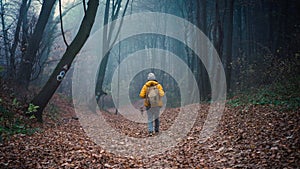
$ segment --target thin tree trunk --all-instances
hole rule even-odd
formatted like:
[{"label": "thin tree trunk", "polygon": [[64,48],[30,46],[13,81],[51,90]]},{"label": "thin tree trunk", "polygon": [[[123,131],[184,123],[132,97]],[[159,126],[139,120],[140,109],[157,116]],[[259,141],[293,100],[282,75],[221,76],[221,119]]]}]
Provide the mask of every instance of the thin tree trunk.
[{"label": "thin tree trunk", "polygon": [[[198,85],[200,86],[200,92],[201,100],[205,100],[208,99],[209,95],[210,86],[207,71],[204,66],[204,64],[200,64],[199,62],[200,69],[200,73],[198,74],[202,77],[199,77]],[[202,0],[196,4],[198,5],[197,9],[197,14],[199,18],[198,19],[198,24],[200,28],[205,35],[207,35],[207,4],[206,0]],[[199,44],[201,45],[201,49],[203,52],[204,53],[208,53],[208,49],[209,50],[204,44]]]},{"label": "thin tree trunk", "polygon": [[[28,44],[28,40],[30,37],[30,35],[28,31],[29,28],[28,25],[27,12],[24,12],[22,16],[23,17],[22,22],[22,36],[21,45],[22,57],[20,58],[24,58],[26,54]],[[18,43],[17,41],[16,46]],[[12,54],[15,55],[15,53]]]},{"label": "thin tree trunk", "polygon": [[[105,70],[107,65],[109,52],[103,57],[103,59],[101,62],[99,70],[99,74],[96,87],[96,94],[99,100],[102,95],[106,95],[107,94],[103,91],[102,87],[105,75]],[[105,10],[104,15],[104,21],[103,26],[104,24],[103,34],[103,38],[102,36],[103,43],[102,47],[104,53],[104,51],[104,49],[107,49],[109,44],[108,40],[108,36],[107,29],[108,29],[106,25],[108,24],[109,16],[110,0],[106,0]],[[99,101],[98,99],[97,102]],[[103,52],[103,56],[104,54]],[[93,97],[92,99],[94,99]]]},{"label": "thin tree trunk", "polygon": [[[28,10],[31,3],[31,0],[27,1],[29,0],[22,0],[22,3],[20,8],[19,15],[15,32],[14,37],[14,39],[11,47],[10,54],[10,72],[11,70],[10,76],[13,78],[15,78],[16,72],[15,58],[15,54],[19,41],[19,37],[22,23],[25,18],[26,20]],[[23,32],[24,34],[24,29]]]},{"label": "thin tree trunk", "polygon": [[[109,48],[108,44],[113,44],[116,41],[116,39],[112,40],[112,33],[115,27],[114,23],[110,26],[109,31],[109,33],[107,29],[108,29],[106,25],[107,25],[109,20],[109,16],[110,0],[107,0],[105,8],[104,21],[104,27],[105,25],[103,32],[103,51]],[[109,57],[110,51],[106,52],[108,53],[103,53],[103,55],[105,54],[99,68],[99,74],[96,87],[96,92],[97,98],[99,98],[103,95],[107,95],[106,94],[102,89],[105,76],[106,69]],[[117,4],[113,4],[112,15],[111,17],[113,21],[114,20],[117,19],[121,5],[121,1],[123,0],[119,0],[115,3]],[[122,16],[124,17],[125,14],[129,3],[129,0],[127,0]],[[121,21],[121,24],[120,24],[118,29],[120,30],[123,21]],[[111,41],[114,42],[112,43],[111,43]]]},{"label": "thin tree trunk", "polygon": [[70,45],[66,50],[62,58],[51,75],[49,79],[43,88],[39,93],[32,101],[33,105],[39,106],[38,111],[34,113],[36,117],[41,123],[42,121],[42,113],[47,104],[59,86],[61,82],[61,81],[57,80],[57,76],[59,75],[61,71],[63,71],[67,72],[76,56],[83,46],[88,38],[90,34],[92,27],[94,23],[97,10],[99,4],[99,0],[90,0],[88,3],[88,7],[84,17],[81,24],[78,32],[76,36]]},{"label": "thin tree trunk", "polygon": [[214,45],[220,57],[222,57],[222,53],[223,37],[223,32],[221,20],[220,15],[220,10],[219,8],[220,0],[216,0],[215,7],[216,16],[214,28],[214,33],[213,37]]},{"label": "thin tree trunk", "polygon": [[232,44],[233,26],[233,16],[234,0],[229,0],[229,11],[227,23],[227,36],[225,46],[226,44],[226,51],[225,55],[226,61],[226,73],[227,91],[229,92],[231,88],[230,87],[231,81],[232,61]]},{"label": "thin tree trunk", "polygon": [[[4,6],[2,0],[0,0],[1,12],[2,10],[1,15],[2,30],[4,41],[4,51],[6,59],[6,61],[9,67],[10,67],[11,63],[8,62],[10,62],[9,59],[9,49],[7,39],[8,41],[8,37],[5,23],[4,14]],[[8,76],[12,75],[11,74],[11,71],[9,68]]]}]

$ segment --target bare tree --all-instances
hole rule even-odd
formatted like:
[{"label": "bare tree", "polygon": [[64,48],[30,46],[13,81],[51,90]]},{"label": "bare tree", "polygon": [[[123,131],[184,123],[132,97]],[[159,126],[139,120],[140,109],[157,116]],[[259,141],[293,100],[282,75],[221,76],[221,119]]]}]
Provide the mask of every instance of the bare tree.
[{"label": "bare tree", "polygon": [[4,44],[4,48],[5,56],[7,63],[9,60],[9,55],[8,51],[9,51],[8,37],[6,25],[4,17],[5,13],[3,1],[1,0],[0,1],[0,5],[1,11],[0,16],[1,14],[1,22],[3,38]]},{"label": "bare tree", "polygon": [[[10,71],[9,76],[13,78],[15,78],[16,74],[15,56],[17,47],[19,43],[19,37],[22,25],[23,22],[23,37],[26,36],[27,32],[26,33],[27,25],[25,24],[27,21],[27,14],[29,7],[31,3],[31,0],[22,0],[21,7],[20,5],[19,15],[15,31],[14,36],[13,42],[10,51]],[[24,45],[28,45],[26,44],[21,45],[24,47]],[[24,51],[23,49],[22,51]]]},{"label": "bare tree", "polygon": [[[118,16],[121,8],[121,4],[122,0],[117,0],[110,4],[110,0],[106,0],[105,12],[104,17],[104,26],[105,26],[103,32],[103,49],[105,49],[109,48],[108,44],[115,44],[110,42],[113,42],[117,39],[112,39],[112,32],[113,32],[115,28],[115,24],[111,24],[110,28],[107,28],[106,24],[107,25],[109,21],[109,16],[111,13],[111,21],[115,20]],[[109,57],[109,53],[110,52],[106,53],[100,65],[98,78],[96,91],[97,95],[97,98],[99,98],[103,95],[106,94],[103,90],[102,88],[104,80],[105,74],[105,72],[107,65]],[[129,0],[127,0],[126,3],[122,16],[124,16],[126,12],[129,2]],[[120,31],[120,29],[122,25],[122,20],[121,23],[118,28]],[[111,10],[110,12],[110,5],[112,5]]]},{"label": "bare tree", "polygon": [[89,0],[87,9],[84,17],[82,21],[78,32],[74,39],[66,50],[62,58],[56,67],[45,85],[42,89],[34,98],[31,103],[37,106],[39,106],[38,111],[34,113],[36,117],[41,123],[42,121],[42,113],[47,104],[61,83],[62,79],[58,79],[57,76],[62,72],[67,73],[67,72],[71,66],[72,63],[76,56],[83,46],[88,38],[90,34],[92,27],[94,23],[99,3],[99,0]]}]

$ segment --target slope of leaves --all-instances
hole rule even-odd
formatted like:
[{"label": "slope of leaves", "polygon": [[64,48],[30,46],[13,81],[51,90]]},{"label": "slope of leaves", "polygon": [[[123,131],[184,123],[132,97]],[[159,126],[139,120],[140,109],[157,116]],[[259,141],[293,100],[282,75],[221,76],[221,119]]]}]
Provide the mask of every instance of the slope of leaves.
[{"label": "slope of leaves", "polygon": [[[150,157],[123,157],[108,152],[97,145],[88,138],[77,119],[71,103],[56,94],[52,99],[51,103],[58,106],[57,110],[57,117],[51,121],[49,111],[45,115],[45,124],[39,126],[42,130],[31,135],[18,134],[12,136],[10,140],[5,140],[0,147],[0,168],[298,168],[300,164],[300,122],[299,109],[288,110],[276,109],[271,104],[251,104],[236,106],[227,106],[215,134],[203,143],[199,143],[199,137],[209,109],[209,104],[201,104],[195,124],[186,137],[185,137],[174,147],[161,154]],[[146,124],[134,123],[124,118],[120,115],[108,114],[104,113],[107,121],[118,131],[126,134],[132,137],[147,137],[147,128]],[[174,122],[174,120],[179,112],[179,109],[168,109],[161,115],[161,126],[162,132],[166,131]]]}]

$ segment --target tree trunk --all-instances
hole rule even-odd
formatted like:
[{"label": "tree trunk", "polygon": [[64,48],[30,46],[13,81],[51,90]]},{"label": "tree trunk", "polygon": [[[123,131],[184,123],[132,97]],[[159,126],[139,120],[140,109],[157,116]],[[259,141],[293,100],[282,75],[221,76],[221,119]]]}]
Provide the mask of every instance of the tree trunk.
[{"label": "tree trunk", "polygon": [[215,14],[216,12],[215,17],[216,17],[215,21],[214,30],[213,39],[215,48],[221,58],[222,58],[222,53],[223,37],[223,32],[221,20],[220,14],[219,3],[220,5],[220,0],[216,0],[215,7]]},{"label": "tree trunk", "polygon": [[[103,59],[101,62],[99,70],[99,74],[96,86],[96,95],[99,100],[102,95],[106,95],[102,88],[104,80],[106,67],[108,62],[108,60],[109,50],[107,54],[103,53],[101,54],[104,55]],[[103,38],[102,36],[103,43],[102,48],[104,53],[104,49],[107,49],[109,44],[108,40],[108,36],[107,29],[108,29],[106,25],[108,24],[109,16],[110,0],[106,0],[105,10],[104,15],[104,20],[103,27],[104,25],[103,34]],[[99,101],[98,99],[97,102]],[[92,99],[94,99],[93,97]]]},{"label": "tree trunk", "polygon": [[[206,100],[209,98],[210,88],[209,80],[206,68],[205,67],[203,64],[199,64],[200,68],[200,73],[199,73],[201,77],[198,78],[202,80],[200,81],[202,82],[198,81],[198,85],[200,86],[200,92],[201,100]],[[198,5],[197,9],[198,20],[198,25],[202,31],[205,35],[208,35],[207,30],[207,4],[206,0],[202,0],[196,4]],[[207,45],[199,44],[201,45],[201,49],[203,52],[204,53],[208,53],[208,49],[209,50],[206,46]]]},{"label": "tree trunk", "polygon": [[[4,51],[6,59],[6,62],[9,63],[8,66],[12,65],[11,64],[9,60],[9,49],[7,39],[8,41],[8,36],[5,23],[4,14],[4,6],[2,0],[0,0],[1,5],[0,3],[1,10],[2,11],[1,14],[1,16],[2,30],[4,42]],[[11,70],[9,70],[8,75],[9,77],[11,73]]]},{"label": "tree trunk", "polygon": [[[110,0],[107,0],[106,3],[104,17],[104,26],[105,26],[103,30],[103,47],[102,45],[103,51],[104,51],[109,48],[109,44],[114,44],[112,43],[111,43],[112,39],[112,33],[115,27],[115,26],[113,23],[110,27],[108,33],[108,28],[106,25],[108,24],[110,11]],[[99,68],[99,73],[96,88],[96,92],[97,98],[99,98],[103,95],[106,95],[106,92],[102,91],[104,90],[102,89],[105,76],[106,69],[109,57],[110,51],[107,52],[102,54],[106,56],[104,56]],[[118,0],[113,5],[111,13],[111,19],[112,21],[116,19],[119,13],[121,6],[121,1],[123,0]],[[124,16],[126,12],[129,2],[129,0],[127,0],[122,16]],[[120,26],[119,24],[119,31],[122,25],[122,20]],[[113,41],[114,42],[117,39],[114,39]]]},{"label": "tree trunk", "polygon": [[[28,31],[29,30],[28,23],[27,12],[24,12],[22,16],[23,17],[22,22],[22,34],[21,32],[22,36],[21,45],[22,58],[24,58],[25,57],[27,52],[26,52],[28,44],[28,40],[30,37],[31,36]],[[17,41],[16,46],[18,43]],[[14,52],[13,55],[15,54]]]},{"label": "tree trunk", "polygon": [[[10,54],[10,72],[9,77],[10,75],[12,79],[14,79],[16,74],[15,58],[15,54],[19,41],[19,37],[22,23],[25,18],[26,20],[28,10],[31,3],[31,0],[28,3],[28,0],[22,0],[22,3],[20,8],[19,15],[18,19],[14,36],[14,39],[11,47]],[[24,33],[24,30],[23,31]]]},{"label": "tree trunk", "polygon": [[232,47],[233,23],[233,14],[234,0],[229,0],[229,13],[227,17],[228,17],[227,22],[227,33],[226,44],[225,42],[226,48],[225,46],[226,51],[225,55],[226,63],[226,73],[227,91],[229,92],[231,88],[230,87],[231,81],[232,61]]},{"label": "tree trunk", "polygon": [[51,75],[49,79],[43,88],[39,93],[32,101],[33,105],[39,106],[38,111],[34,113],[36,117],[41,123],[42,121],[42,113],[47,104],[59,86],[62,80],[58,80],[57,77],[60,73],[61,71],[65,71],[65,73],[68,71],[74,59],[85,43],[89,36],[93,25],[94,23],[97,10],[99,4],[99,0],[90,0],[88,3],[88,7],[84,17],[81,24],[78,32],[76,36],[70,45],[66,50],[62,58]]},{"label": "tree trunk", "polygon": [[35,27],[34,32],[31,37],[29,41],[28,47],[25,55],[22,59],[18,76],[18,80],[19,84],[23,84],[26,89],[28,86],[30,81],[33,65],[34,67],[34,61],[36,57],[37,53],[39,49],[39,45],[43,37],[43,33],[49,18],[52,9],[54,5],[56,0],[46,0],[48,1],[43,1],[43,3],[39,18]]}]

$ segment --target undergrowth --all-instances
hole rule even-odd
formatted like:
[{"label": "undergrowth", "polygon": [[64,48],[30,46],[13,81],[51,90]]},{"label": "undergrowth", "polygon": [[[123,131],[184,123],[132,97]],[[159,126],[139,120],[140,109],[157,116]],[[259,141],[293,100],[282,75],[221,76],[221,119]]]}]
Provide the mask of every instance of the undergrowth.
[{"label": "undergrowth", "polygon": [[296,110],[300,108],[300,89],[299,87],[300,79],[299,77],[295,77],[293,78],[285,81],[274,83],[270,85],[250,90],[237,94],[233,97],[227,101],[227,105],[235,107],[242,106],[246,106],[250,104],[253,105],[269,105],[284,111],[285,110]]},{"label": "undergrowth", "polygon": [[27,105],[25,101],[19,98],[15,91],[16,91],[14,87],[15,85],[1,79],[0,78],[0,83],[1,87],[0,92],[0,143],[11,138],[11,136],[20,134],[23,135],[33,134],[35,132],[41,130],[37,123],[36,119],[33,113],[37,110],[38,106],[32,105],[34,104]]},{"label": "undergrowth", "polygon": [[1,102],[3,102],[3,99],[1,99],[0,105],[0,142],[4,141],[2,140],[10,139],[11,136],[17,134],[32,134],[35,132],[41,130],[38,128],[30,126],[32,125],[30,124],[34,122],[34,118],[33,116],[27,117],[27,116],[20,113],[22,108],[21,103],[16,101],[16,99],[14,99],[12,104],[8,106],[7,105],[6,103],[2,103]]}]

